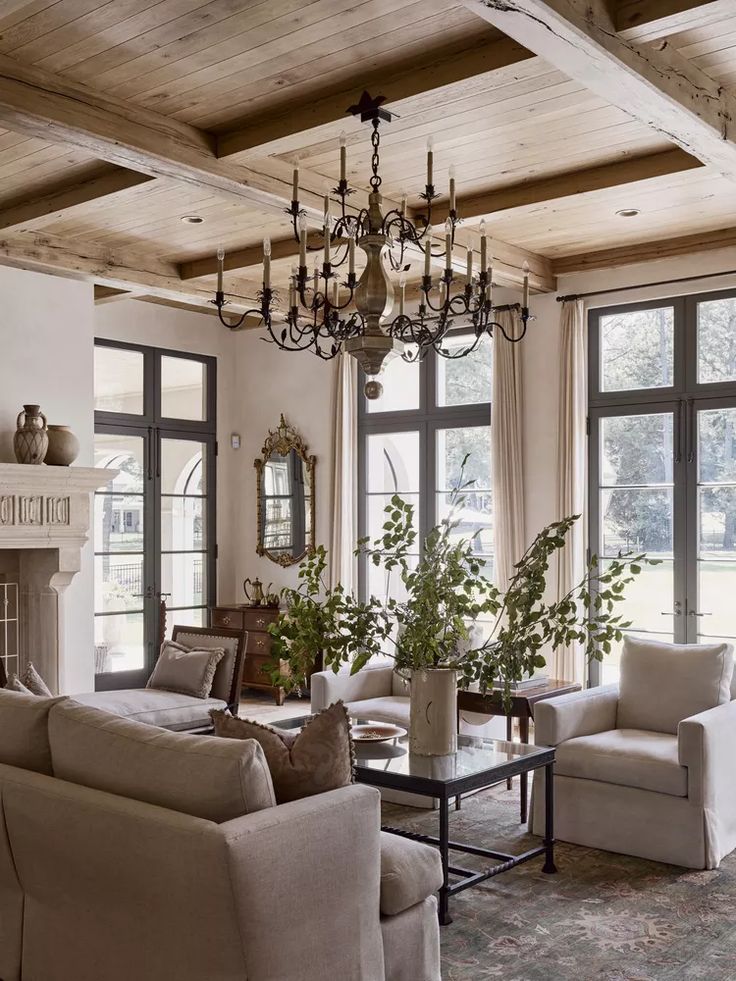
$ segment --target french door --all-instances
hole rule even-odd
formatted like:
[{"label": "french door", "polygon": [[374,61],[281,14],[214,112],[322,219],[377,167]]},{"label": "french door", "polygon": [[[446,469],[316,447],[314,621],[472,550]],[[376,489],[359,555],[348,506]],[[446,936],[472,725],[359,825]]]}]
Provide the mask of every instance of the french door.
[{"label": "french door", "polygon": [[160,603],[165,599],[170,624],[203,625],[215,596],[216,556],[215,533],[215,365],[213,359],[99,340],[95,348],[95,466],[118,471],[95,496],[94,536],[95,550],[95,640],[96,686],[99,690],[145,685],[157,653],[160,633]]},{"label": "french door", "polygon": [[[632,622],[631,633],[659,640],[689,643],[736,639],[736,484],[736,296],[730,293],[710,294],[594,311],[590,314],[590,544],[604,565],[621,552],[645,552],[660,563],[646,567],[628,590],[619,611]],[[590,671],[592,684],[617,680],[620,646]]]}]

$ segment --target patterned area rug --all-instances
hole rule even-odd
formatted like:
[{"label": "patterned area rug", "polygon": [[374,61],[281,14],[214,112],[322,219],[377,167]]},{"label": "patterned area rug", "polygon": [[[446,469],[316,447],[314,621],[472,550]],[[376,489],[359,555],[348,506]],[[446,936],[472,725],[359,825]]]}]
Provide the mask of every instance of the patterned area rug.
[{"label": "patterned area rug", "polygon": [[[724,860],[719,870],[697,872],[561,843],[556,846],[557,876],[541,874],[542,860],[535,860],[451,898],[452,924],[442,928],[443,981],[557,981],[563,979],[587,981],[736,981],[736,852]],[[523,851],[534,840],[518,822],[518,792],[499,787],[464,800],[460,812],[451,811],[450,837],[513,852]],[[437,813],[384,804],[383,823],[437,835]],[[455,854],[458,864],[479,869],[483,860]]]}]

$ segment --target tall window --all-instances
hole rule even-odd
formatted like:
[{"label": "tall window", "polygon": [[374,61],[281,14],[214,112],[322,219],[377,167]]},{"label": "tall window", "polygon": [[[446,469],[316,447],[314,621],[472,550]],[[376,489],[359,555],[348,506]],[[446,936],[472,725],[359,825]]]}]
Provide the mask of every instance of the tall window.
[{"label": "tall window", "polygon": [[[635,634],[678,643],[694,643],[736,638],[736,425],[736,293],[726,291],[597,310],[590,312],[590,547],[607,561],[621,551],[645,551],[662,564],[646,568],[628,590],[623,611]],[[618,678],[619,648],[606,658],[593,680],[614,681]]]},{"label": "tall window", "polygon": [[[486,338],[472,355],[452,361],[432,355],[420,364],[409,364],[398,358],[388,364],[383,379],[384,392],[380,399],[371,403],[360,393],[359,415],[360,535],[379,536],[384,520],[384,507],[395,492],[414,505],[418,542],[422,542],[429,529],[447,514],[451,489],[458,484],[463,458],[469,454],[464,477],[475,480],[463,503],[457,537],[469,537],[477,531],[476,549],[487,562],[487,575],[493,576],[493,521],[490,436],[492,343]],[[401,596],[401,585],[395,579],[388,581],[381,570],[364,562],[360,570],[360,594]],[[447,344],[455,348],[468,342],[460,331]]]},{"label": "tall window", "polygon": [[203,625],[215,594],[215,499],[216,365],[214,359],[99,340],[95,346],[95,466],[118,470],[118,474],[95,495],[95,641],[97,688],[128,688],[146,683],[156,654],[159,635],[159,603],[165,597],[171,624]]}]

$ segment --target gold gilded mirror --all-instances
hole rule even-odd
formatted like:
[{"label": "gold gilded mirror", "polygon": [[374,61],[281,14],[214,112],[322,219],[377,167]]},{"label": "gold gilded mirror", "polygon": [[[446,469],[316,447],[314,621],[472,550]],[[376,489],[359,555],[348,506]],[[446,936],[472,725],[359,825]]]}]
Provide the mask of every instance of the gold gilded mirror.
[{"label": "gold gilded mirror", "polygon": [[316,457],[308,455],[305,443],[295,429],[287,424],[282,413],[278,429],[269,432],[262,449],[262,459],[254,460],[257,476],[257,554],[266,556],[283,567],[297,563],[314,549],[315,537],[315,486],[314,477]]}]

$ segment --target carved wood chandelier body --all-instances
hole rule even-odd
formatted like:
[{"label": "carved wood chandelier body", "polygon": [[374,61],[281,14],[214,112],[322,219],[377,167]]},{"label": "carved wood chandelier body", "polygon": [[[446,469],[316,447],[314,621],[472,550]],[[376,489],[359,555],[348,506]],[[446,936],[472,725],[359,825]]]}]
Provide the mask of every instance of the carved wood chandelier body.
[{"label": "carved wood chandelier body", "polygon": [[[380,124],[391,120],[391,114],[380,106],[385,97],[372,98],[364,92],[359,103],[347,111],[371,123],[373,154],[368,208],[348,214],[345,203],[352,192],[346,177],[347,152],[344,134],[340,142],[340,180],[331,194],[339,200],[339,216],[333,220],[329,193],[325,195],[322,235],[318,245],[308,242],[306,212],[300,207],[298,167],[294,168],[293,199],[288,210],[299,249],[299,267],[292,267],[287,311],[276,318],[277,292],[271,287],[271,240],[264,238],[262,288],[256,295],[261,304],[230,323],[222,314],[227,301],[223,289],[224,250],[218,250],[218,281],[214,302],[223,325],[237,330],[248,316],[259,316],[274,343],[288,352],[310,350],[322,359],[332,359],[343,350],[354,356],[368,377],[365,391],[368,398],[378,398],[383,388],[375,377],[392,357],[399,356],[408,361],[421,360],[430,349],[449,359],[464,357],[476,349],[482,338],[498,328],[511,343],[523,339],[530,317],[528,305],[528,265],[524,264],[523,296],[520,311],[521,328],[511,336],[493,317],[492,255],[483,220],[480,225],[480,270],[474,275],[474,251],[468,246],[465,282],[454,287],[453,248],[459,219],[455,201],[455,177],[451,167],[449,178],[449,216],[446,221],[443,247],[432,243],[432,203],[439,196],[433,183],[433,144],[428,140],[426,185],[421,197],[426,203],[426,214],[409,220],[404,196],[400,207],[383,214],[380,173]],[[424,267],[418,311],[414,316],[405,312],[405,280],[407,252],[423,257]],[[468,327],[471,336],[466,346],[451,348],[442,343],[452,326]],[[398,313],[393,318],[395,291],[387,270],[400,273]],[[355,270],[355,245],[366,254],[366,264],[358,279]],[[310,276],[306,258],[311,251],[323,255]],[[444,259],[444,270],[436,281],[432,275],[432,265]],[[347,266],[347,274],[340,279],[337,272]]]}]

